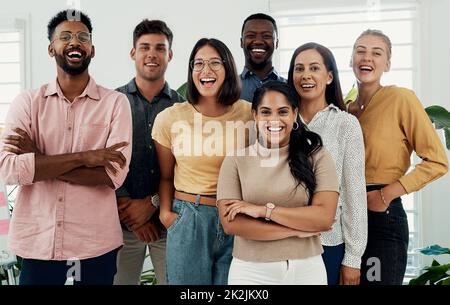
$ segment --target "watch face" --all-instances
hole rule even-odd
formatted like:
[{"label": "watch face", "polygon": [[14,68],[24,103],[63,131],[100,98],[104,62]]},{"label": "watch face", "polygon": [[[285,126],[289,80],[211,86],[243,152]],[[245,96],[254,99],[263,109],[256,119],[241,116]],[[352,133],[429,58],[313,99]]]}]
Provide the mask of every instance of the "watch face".
[{"label": "watch face", "polygon": [[273,209],[275,206],[273,203],[268,203],[266,204],[267,208]]}]

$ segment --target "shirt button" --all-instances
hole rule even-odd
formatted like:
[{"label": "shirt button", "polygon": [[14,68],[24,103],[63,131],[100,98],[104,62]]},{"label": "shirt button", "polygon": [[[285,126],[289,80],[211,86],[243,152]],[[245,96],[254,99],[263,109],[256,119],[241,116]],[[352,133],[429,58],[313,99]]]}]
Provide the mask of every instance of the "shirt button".
[{"label": "shirt button", "polygon": [[148,126],[151,127],[152,125],[152,123],[149,123]]},{"label": "shirt button", "polygon": [[151,150],[152,149],[152,145],[149,145],[149,149]]},{"label": "shirt button", "polygon": [[62,222],[58,222],[57,225],[59,227],[61,227],[62,226]]},{"label": "shirt button", "polygon": [[154,174],[154,170],[153,169],[149,171],[151,172],[149,173]]},{"label": "shirt button", "polygon": [[60,196],[58,199],[59,202],[62,202],[63,200],[62,196],[61,198]]},{"label": "shirt button", "polygon": [[71,125],[70,127],[69,125],[68,130],[71,131],[72,129]]}]

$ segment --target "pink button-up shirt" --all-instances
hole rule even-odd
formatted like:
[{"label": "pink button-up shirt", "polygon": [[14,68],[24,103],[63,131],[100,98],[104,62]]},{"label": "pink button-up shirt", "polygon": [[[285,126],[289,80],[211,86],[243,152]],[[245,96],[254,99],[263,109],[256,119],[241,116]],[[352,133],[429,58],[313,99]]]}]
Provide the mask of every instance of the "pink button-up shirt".
[{"label": "pink button-up shirt", "polygon": [[[0,143],[0,179],[9,184],[19,184],[20,188],[16,200],[10,225],[9,248],[21,257],[45,260],[85,259],[99,256],[121,246],[123,242],[114,190],[106,185],[93,187],[73,184],[54,179],[33,183],[35,171],[34,153],[18,155],[2,150],[4,143]],[[39,150],[45,155],[57,155],[104,148],[123,141],[131,144],[120,149],[128,162],[122,170],[116,163],[113,164],[118,171],[116,175],[106,171],[116,188],[120,187],[126,176],[131,155],[132,121],[129,103],[125,95],[100,86],[91,78],[83,93],[71,103],[64,96],[57,81],[23,93],[14,100],[7,115],[4,135],[14,134],[11,129],[17,127],[27,131]]]}]

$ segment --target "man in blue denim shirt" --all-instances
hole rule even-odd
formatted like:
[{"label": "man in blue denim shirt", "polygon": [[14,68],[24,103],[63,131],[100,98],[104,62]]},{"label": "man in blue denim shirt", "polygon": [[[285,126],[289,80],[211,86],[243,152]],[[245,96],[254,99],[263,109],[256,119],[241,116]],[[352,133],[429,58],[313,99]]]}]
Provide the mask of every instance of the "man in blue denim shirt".
[{"label": "man in blue denim shirt", "polygon": [[264,83],[270,80],[275,80],[285,82],[287,81],[277,73],[273,66],[272,59],[274,50],[278,47],[278,35],[276,23],[272,17],[261,13],[251,15],[245,19],[242,27],[241,36],[241,48],[243,49],[245,58],[245,66],[243,71],[240,76],[242,86],[241,99],[252,101],[254,91]]},{"label": "man in blue denim shirt", "polygon": [[169,62],[172,58],[172,52],[171,48],[173,37],[172,33],[165,23],[159,20],[149,20],[145,19],[136,26],[133,35],[133,47],[130,54],[135,63],[137,76],[126,85],[116,89],[127,95],[131,106],[133,125],[133,148],[129,172],[123,185],[116,192],[120,219],[122,223],[124,238],[124,246],[119,252],[117,262],[117,273],[113,284],[122,284],[139,285],[147,244],[158,284],[165,284],[165,231],[159,220],[159,198],[157,194],[159,185],[160,175],[157,157],[151,134],[153,123],[158,113],[171,106],[176,102],[180,102],[185,99],[175,91],[171,89],[165,79],[165,72]]}]

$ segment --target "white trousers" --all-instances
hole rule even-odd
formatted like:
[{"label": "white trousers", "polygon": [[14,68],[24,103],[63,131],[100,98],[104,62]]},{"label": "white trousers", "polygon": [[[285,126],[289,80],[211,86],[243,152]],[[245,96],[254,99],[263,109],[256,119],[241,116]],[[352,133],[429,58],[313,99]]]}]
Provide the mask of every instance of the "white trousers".
[{"label": "white trousers", "polygon": [[303,259],[288,260],[273,262],[252,262],[240,260],[233,257],[230,268],[228,279],[228,285],[327,285],[327,276],[325,266],[323,261],[321,255],[319,255]]}]

